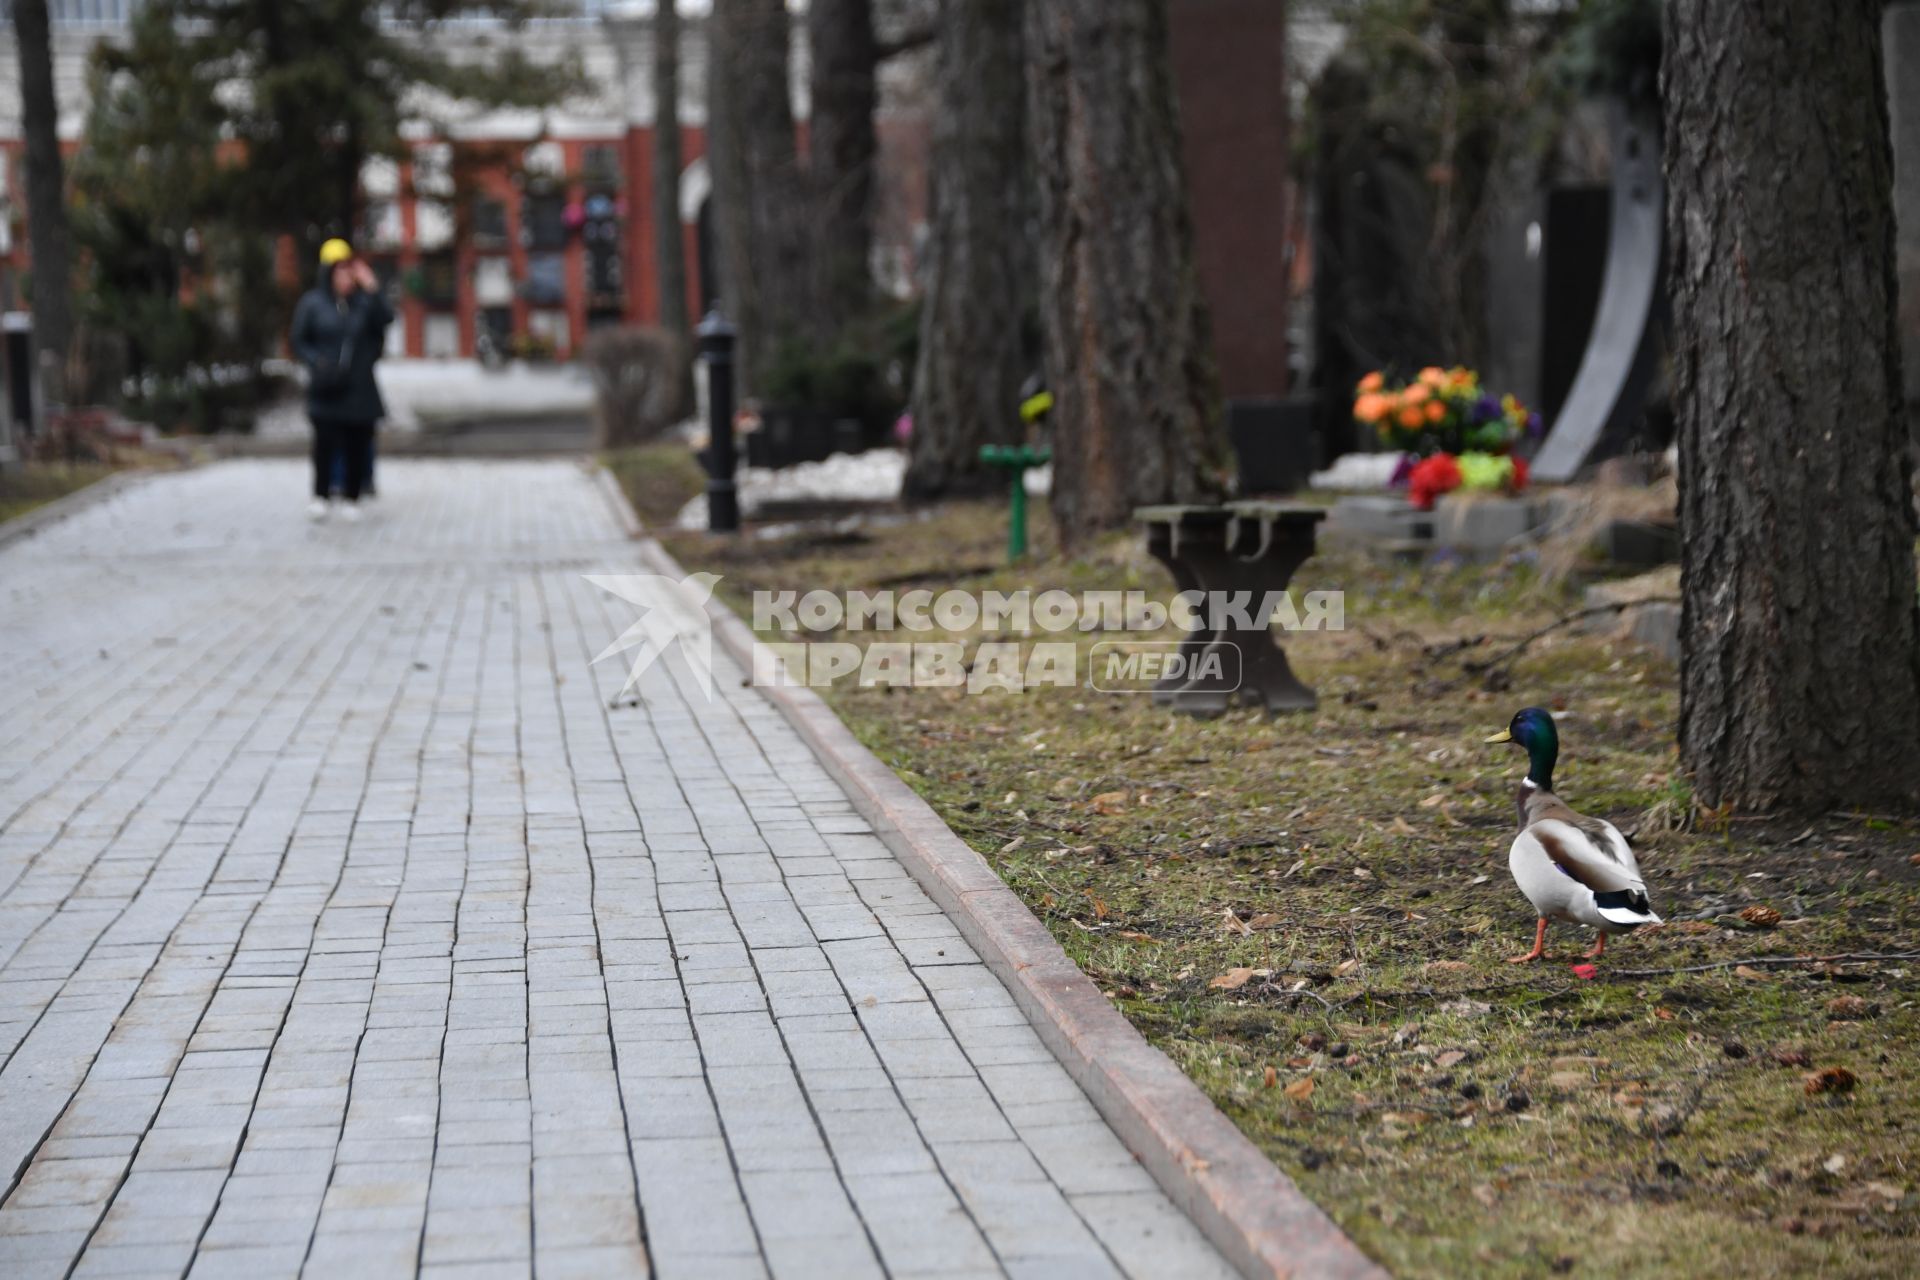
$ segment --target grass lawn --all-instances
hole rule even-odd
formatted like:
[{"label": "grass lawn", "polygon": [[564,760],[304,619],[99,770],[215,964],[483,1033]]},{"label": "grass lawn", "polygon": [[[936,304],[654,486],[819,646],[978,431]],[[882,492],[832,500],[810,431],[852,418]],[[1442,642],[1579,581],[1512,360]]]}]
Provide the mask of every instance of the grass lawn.
[{"label": "grass lawn", "polygon": [[[1347,630],[1290,636],[1289,657],[1322,698],[1319,711],[1273,719],[1242,711],[1206,723],[1084,688],[1002,693],[836,687],[826,693],[839,714],[999,870],[1109,998],[1371,1254],[1404,1276],[1912,1275],[1920,1177],[1920,1010],[1920,821],[1859,814],[1786,825],[1740,814],[1696,815],[1674,754],[1675,673],[1656,659],[1604,636],[1554,633],[1493,677],[1462,672],[1462,659],[1484,658],[1578,603],[1573,588],[1543,583],[1526,566],[1427,567],[1328,553],[1302,568],[1294,589],[1345,588]],[[752,588],[1172,589],[1135,537],[1116,536],[1075,560],[1057,557],[1041,510],[1036,561],[1016,573],[1003,568],[1004,507],[978,503],[883,527],[728,542],[682,532],[665,538],[682,565],[724,573],[720,590],[738,609]],[[1506,872],[1522,754],[1481,741],[1532,702],[1561,714],[1560,794],[1633,834],[1664,926],[1617,940],[1591,979],[1571,971],[1591,937],[1566,925],[1549,932],[1549,963],[1504,964],[1531,943],[1533,914]],[[1890,957],[1861,963],[1766,964],[1798,955]],[[1828,1067],[1851,1073],[1848,1092],[1815,1091]]]},{"label": "grass lawn", "polygon": [[33,463],[0,468],[0,522],[7,521],[78,490],[110,474],[114,468],[101,464],[49,464]]},{"label": "grass lawn", "polygon": [[706,474],[689,448],[678,442],[663,442],[607,452],[601,460],[619,482],[638,516],[650,530],[671,530],[675,519],[687,502],[705,491]]}]

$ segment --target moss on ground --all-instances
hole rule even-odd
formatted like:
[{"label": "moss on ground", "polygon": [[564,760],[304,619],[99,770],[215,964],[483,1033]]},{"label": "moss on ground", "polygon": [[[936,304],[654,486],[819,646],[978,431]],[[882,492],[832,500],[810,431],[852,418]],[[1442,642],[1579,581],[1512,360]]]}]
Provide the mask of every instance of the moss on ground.
[{"label": "moss on ground", "polygon": [[[994,865],[1107,995],[1372,1255],[1406,1276],[1910,1275],[1919,1204],[1920,1081],[1915,1059],[1920,827],[1912,815],[1844,815],[1784,825],[1737,814],[1695,815],[1672,748],[1676,676],[1656,659],[1604,635],[1555,632],[1491,675],[1463,671],[1574,605],[1573,587],[1543,583],[1526,565],[1404,564],[1326,553],[1297,574],[1295,589],[1345,588],[1347,630],[1289,636],[1293,665],[1322,696],[1318,712],[1269,719],[1247,711],[1196,722],[1131,698],[1053,687],[1016,694],[836,687],[827,696],[850,725]],[[668,537],[682,564],[724,573],[721,592],[739,608],[752,588],[1172,588],[1133,538],[1113,537],[1075,560],[1058,557],[1040,512],[1036,560],[1016,571],[1000,565],[1005,510],[984,503],[848,530],[726,542],[688,533]],[[1566,926],[1549,933],[1550,963],[1504,964],[1531,942],[1532,914],[1505,870],[1521,755],[1480,741],[1529,702],[1554,706],[1563,719],[1559,791],[1578,807],[1633,831],[1664,927],[1617,940],[1591,979],[1572,971],[1589,937]],[[1807,1077],[1830,1067],[1852,1073],[1851,1091],[1809,1093]],[[1864,963],[1773,964],[1800,955],[1897,957]],[[1778,925],[1757,928],[1738,913],[1756,905],[1783,913]]]}]

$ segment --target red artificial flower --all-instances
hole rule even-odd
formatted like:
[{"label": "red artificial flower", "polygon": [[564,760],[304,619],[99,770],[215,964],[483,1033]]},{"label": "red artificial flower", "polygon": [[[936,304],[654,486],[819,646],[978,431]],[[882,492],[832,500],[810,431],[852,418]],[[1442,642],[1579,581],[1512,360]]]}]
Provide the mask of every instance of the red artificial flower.
[{"label": "red artificial flower", "polygon": [[1431,510],[1437,497],[1460,486],[1462,477],[1457,461],[1451,454],[1437,453],[1418,462],[1409,474],[1409,495],[1412,505],[1419,510]]},{"label": "red artificial flower", "polygon": [[1512,459],[1513,470],[1512,489],[1517,492],[1526,488],[1529,481],[1529,466],[1526,459],[1515,455]]},{"label": "red artificial flower", "polygon": [[1571,972],[1578,978],[1584,981],[1590,981],[1596,979],[1598,971],[1596,966],[1592,964],[1576,964],[1571,967]]}]

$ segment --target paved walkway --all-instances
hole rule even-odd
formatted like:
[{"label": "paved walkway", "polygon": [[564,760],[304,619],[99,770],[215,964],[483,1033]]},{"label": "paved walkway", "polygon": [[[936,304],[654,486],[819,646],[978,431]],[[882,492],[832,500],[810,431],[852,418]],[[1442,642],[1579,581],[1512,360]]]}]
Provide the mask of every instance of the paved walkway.
[{"label": "paved walkway", "polygon": [[387,462],[372,518],[359,525],[305,523],[300,465],[252,460],[152,479],[0,553],[0,1276],[596,1277],[1226,1276],[1227,1268],[1124,1150],[1009,999],[775,712],[717,652],[713,702],[653,667],[636,704],[610,707],[625,671],[587,661],[633,620],[632,608],[581,579],[637,566],[585,473],[568,463]]}]

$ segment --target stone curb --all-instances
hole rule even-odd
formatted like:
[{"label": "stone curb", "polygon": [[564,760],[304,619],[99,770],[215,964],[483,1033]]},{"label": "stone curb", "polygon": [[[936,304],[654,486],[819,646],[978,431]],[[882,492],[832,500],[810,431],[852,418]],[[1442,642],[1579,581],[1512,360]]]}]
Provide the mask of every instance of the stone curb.
[{"label": "stone curb", "polygon": [[0,549],[34,536],[51,526],[126,489],[139,482],[161,472],[150,470],[130,470],[111,473],[82,488],[46,503],[0,525]]},{"label": "stone curb", "polygon": [[[862,744],[811,689],[773,686],[762,689],[890,847],[1008,988],[1051,1050],[1166,1193],[1242,1273],[1250,1277],[1380,1278],[1388,1273],[1370,1259],[1230,1122],[1171,1060],[1148,1043],[1089,980],[1012,890],[896,773]],[[755,639],[745,624],[716,598],[707,603],[716,636],[742,670],[752,671]],[[624,529],[643,538],[640,524],[611,475],[600,469],[597,482]],[[658,542],[646,538],[638,548],[654,571],[679,579],[686,572]]]}]

